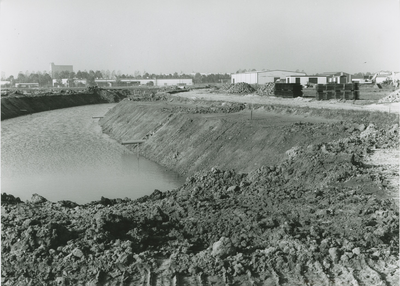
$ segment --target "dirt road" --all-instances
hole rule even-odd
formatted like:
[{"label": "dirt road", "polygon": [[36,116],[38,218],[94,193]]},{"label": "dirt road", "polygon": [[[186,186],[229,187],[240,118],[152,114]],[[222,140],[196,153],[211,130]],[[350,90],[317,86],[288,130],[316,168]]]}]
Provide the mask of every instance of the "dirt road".
[{"label": "dirt road", "polygon": [[316,108],[332,109],[355,110],[377,111],[395,113],[400,114],[400,103],[385,103],[377,104],[379,103],[365,104],[371,102],[362,100],[356,101],[342,101],[336,100],[322,101],[318,101],[313,98],[282,98],[270,96],[270,97],[251,94],[245,95],[239,95],[218,93],[214,93],[208,89],[203,89],[201,90],[194,90],[187,92],[175,94],[174,96],[193,99],[212,100],[234,102],[253,104],[272,104],[294,106]]}]

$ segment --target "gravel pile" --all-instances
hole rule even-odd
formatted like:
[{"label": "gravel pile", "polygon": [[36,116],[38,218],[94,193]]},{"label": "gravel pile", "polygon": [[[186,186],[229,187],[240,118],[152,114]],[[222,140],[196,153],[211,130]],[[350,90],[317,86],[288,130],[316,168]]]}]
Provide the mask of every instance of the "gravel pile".
[{"label": "gravel pile", "polygon": [[251,85],[247,83],[246,83],[243,82],[232,85],[227,91],[229,93],[235,93],[239,94],[248,93],[253,93],[255,90]]},{"label": "gravel pile", "polygon": [[225,91],[229,90],[233,85],[234,87],[234,84],[224,83],[226,84],[223,84],[220,88],[221,91]]},{"label": "gravel pile", "polygon": [[275,83],[270,82],[272,83],[267,83],[264,85],[259,85],[256,90],[256,93],[259,95],[265,96],[266,95],[274,95],[275,87]]},{"label": "gravel pile", "polygon": [[400,89],[397,90],[391,93],[387,96],[383,98],[378,101],[380,103],[387,103],[396,102],[400,102]]}]

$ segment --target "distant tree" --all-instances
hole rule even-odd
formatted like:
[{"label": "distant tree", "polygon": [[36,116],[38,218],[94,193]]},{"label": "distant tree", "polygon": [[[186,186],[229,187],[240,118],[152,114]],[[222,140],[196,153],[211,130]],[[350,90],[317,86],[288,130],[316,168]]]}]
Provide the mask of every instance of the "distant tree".
[{"label": "distant tree", "polygon": [[99,79],[103,78],[103,75],[102,74],[98,69],[95,73],[95,78]]},{"label": "distant tree", "polygon": [[80,70],[76,73],[76,77],[79,79],[83,79],[82,72]]},{"label": "distant tree", "polygon": [[116,79],[117,77],[116,78],[116,73],[114,69],[111,73],[111,79]]},{"label": "distant tree", "polygon": [[16,82],[21,83],[26,82],[27,80],[25,74],[24,74],[21,72],[20,71],[17,77]]},{"label": "distant tree", "polygon": [[62,72],[57,72],[56,74],[56,78],[65,79],[69,78],[70,76],[70,72],[68,71],[60,71]]},{"label": "distant tree", "polygon": [[118,86],[122,86],[123,84],[123,83],[120,78],[121,77],[116,76],[116,80],[115,85]]},{"label": "distant tree", "polygon": [[84,79],[88,80],[89,76],[89,73],[85,70],[82,72],[81,73],[82,79]]},{"label": "distant tree", "polygon": [[39,85],[42,86],[48,86],[52,84],[52,80],[51,76],[47,73],[44,73],[39,76]]},{"label": "distant tree", "polygon": [[111,79],[111,74],[110,70],[107,70],[105,73],[105,78],[107,79]]},{"label": "distant tree", "polygon": [[31,73],[28,78],[27,81],[30,83],[39,83],[39,75],[36,73]]},{"label": "distant tree", "polygon": [[146,72],[147,73],[143,74],[143,78],[146,79],[150,77],[150,75]]},{"label": "distant tree", "polygon": [[141,77],[141,73],[139,71],[135,71],[134,73],[134,77],[138,79],[142,78]]},{"label": "distant tree", "polygon": [[88,74],[87,83],[87,85],[92,86],[96,84],[95,81],[94,73],[92,74]]},{"label": "distant tree", "polygon": [[55,84],[55,85],[59,87],[62,86],[63,86],[61,78],[57,78]]},{"label": "distant tree", "polygon": [[202,83],[202,77],[200,73],[198,72],[197,72],[194,77],[194,83],[197,84]]},{"label": "distant tree", "polygon": [[10,81],[10,84],[13,85],[15,84],[15,79],[13,75],[10,76],[5,80]]}]

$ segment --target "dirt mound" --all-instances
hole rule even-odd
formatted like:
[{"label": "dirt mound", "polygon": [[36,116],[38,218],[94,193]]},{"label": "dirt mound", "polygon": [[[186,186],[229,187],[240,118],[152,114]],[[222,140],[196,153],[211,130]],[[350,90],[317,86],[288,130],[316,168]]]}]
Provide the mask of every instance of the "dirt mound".
[{"label": "dirt mound", "polygon": [[225,91],[229,90],[233,85],[234,87],[234,84],[226,83],[225,83],[221,85],[220,89],[221,91]]},{"label": "dirt mound", "polygon": [[385,103],[400,102],[400,89],[397,90],[391,93],[385,97],[379,100],[378,103]]},{"label": "dirt mound", "polygon": [[275,83],[267,83],[263,85],[257,85],[256,89],[256,93],[259,95],[264,96],[269,96],[274,95],[275,89]]},{"label": "dirt mound", "polygon": [[247,83],[241,82],[242,83],[238,83],[231,86],[226,92],[231,93],[243,94],[244,93],[253,93],[255,90],[251,85]]}]

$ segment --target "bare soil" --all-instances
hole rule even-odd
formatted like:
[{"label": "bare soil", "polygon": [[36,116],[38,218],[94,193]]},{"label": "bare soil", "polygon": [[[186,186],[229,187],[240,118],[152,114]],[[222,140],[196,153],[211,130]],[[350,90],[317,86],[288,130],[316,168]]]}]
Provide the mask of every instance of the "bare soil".
[{"label": "bare soil", "polygon": [[86,205],[79,205],[70,201],[50,202],[36,194],[27,203],[2,193],[2,285],[283,285],[399,285],[399,213],[398,209],[399,127],[396,114],[391,110],[398,105],[359,105],[355,102],[319,102],[308,99],[287,99],[268,97],[216,94],[209,90],[199,90],[166,97],[163,101],[147,103],[124,99],[99,120],[103,130],[117,140],[146,139],[140,151],[147,157],[187,176],[186,184],[175,190],[155,190],[152,195],[135,200],[116,198],[104,198]]},{"label": "bare soil", "polygon": [[325,109],[355,110],[362,111],[377,111],[394,113],[399,114],[400,112],[400,103],[387,103],[377,104],[378,100],[391,92],[387,92],[373,100],[359,100],[343,101],[339,100],[319,101],[312,97],[284,98],[269,96],[260,96],[255,94],[241,95],[218,93],[214,92],[212,89],[201,89],[199,90],[193,90],[189,92],[176,94],[174,96],[197,100],[207,100],[246,103],[247,104],[266,104],[271,105],[271,104],[292,106],[301,107],[305,107]]}]

